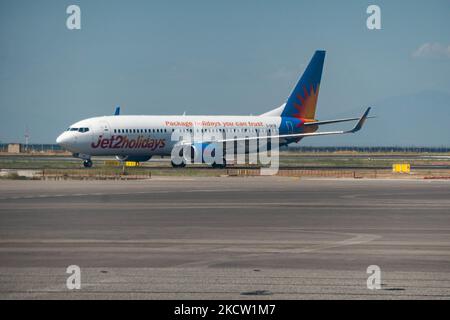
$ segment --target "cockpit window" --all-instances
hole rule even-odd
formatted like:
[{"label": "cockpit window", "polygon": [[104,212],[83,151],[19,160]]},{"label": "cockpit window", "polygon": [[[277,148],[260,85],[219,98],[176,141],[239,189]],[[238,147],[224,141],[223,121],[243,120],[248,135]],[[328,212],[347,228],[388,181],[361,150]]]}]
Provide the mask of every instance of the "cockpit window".
[{"label": "cockpit window", "polygon": [[85,128],[87,127],[83,128],[79,128],[79,130],[77,131],[84,133],[84,132],[88,132],[89,130],[89,128]]},{"label": "cockpit window", "polygon": [[76,128],[70,128],[70,131],[77,131],[80,129]]}]

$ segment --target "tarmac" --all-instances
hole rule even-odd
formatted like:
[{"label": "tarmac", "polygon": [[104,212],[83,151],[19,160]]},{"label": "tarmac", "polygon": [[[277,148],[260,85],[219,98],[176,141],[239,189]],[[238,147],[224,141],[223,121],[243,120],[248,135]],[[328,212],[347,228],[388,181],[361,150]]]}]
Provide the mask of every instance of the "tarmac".
[{"label": "tarmac", "polygon": [[[334,299],[450,299],[450,181],[432,180],[308,179],[274,177],[160,178],[136,181],[32,181],[0,180],[0,299]],[[81,269],[81,290],[69,290],[66,285],[68,265],[78,265]],[[377,265],[381,271],[381,289],[369,289],[367,267]]]}]

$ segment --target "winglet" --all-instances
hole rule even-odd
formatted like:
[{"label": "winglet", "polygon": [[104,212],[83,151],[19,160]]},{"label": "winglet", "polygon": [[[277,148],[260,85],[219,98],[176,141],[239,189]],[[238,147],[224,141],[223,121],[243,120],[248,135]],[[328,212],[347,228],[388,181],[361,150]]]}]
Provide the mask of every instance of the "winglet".
[{"label": "winglet", "polygon": [[361,118],[360,118],[358,122],[352,130],[348,131],[350,133],[354,133],[360,130],[362,127],[367,118],[369,113],[371,109],[371,107],[369,107],[365,112]]},{"label": "winglet", "polygon": [[117,106],[115,110],[114,116],[115,114],[115,116],[120,115],[120,106]]}]

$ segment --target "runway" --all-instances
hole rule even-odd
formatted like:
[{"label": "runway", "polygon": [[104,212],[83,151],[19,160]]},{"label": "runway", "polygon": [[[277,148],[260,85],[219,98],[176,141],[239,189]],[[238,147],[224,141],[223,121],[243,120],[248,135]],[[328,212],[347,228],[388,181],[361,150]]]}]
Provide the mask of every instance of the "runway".
[{"label": "runway", "polygon": [[[305,179],[274,177],[161,178],[140,181],[24,181],[0,180],[0,298],[59,299],[106,299],[256,299],[450,299],[450,181],[323,179]],[[81,269],[81,290],[66,289],[66,267],[77,264]],[[369,276],[366,272],[368,265],[380,266],[382,286],[381,290],[369,290],[366,283]]]}]

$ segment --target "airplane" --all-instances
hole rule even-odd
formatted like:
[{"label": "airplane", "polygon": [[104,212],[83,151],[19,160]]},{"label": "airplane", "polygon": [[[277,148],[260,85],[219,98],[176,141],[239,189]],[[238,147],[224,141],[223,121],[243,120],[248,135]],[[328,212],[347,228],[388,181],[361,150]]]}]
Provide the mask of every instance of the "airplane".
[{"label": "airplane", "polygon": [[[73,156],[82,160],[84,167],[92,167],[91,156],[114,156],[121,161],[147,161],[154,156],[171,156],[172,167],[184,167],[189,161],[188,153],[190,148],[191,155],[200,153],[212,145],[217,149],[227,143],[220,155],[221,158],[210,163],[213,167],[226,167],[226,154],[236,151],[237,144],[273,139],[277,139],[280,147],[298,142],[305,137],[354,133],[360,130],[368,117],[371,107],[367,108],[361,117],[320,121],[315,118],[316,108],[326,51],[318,50],[314,54],[303,74],[285,103],[277,108],[257,116],[231,115],[203,115],[120,115],[120,107],[116,108],[114,115],[90,118],[74,123],[56,139],[56,143],[65,149],[72,152]],[[320,125],[340,123],[350,121],[358,121],[352,129],[344,131],[317,131]],[[173,139],[174,134],[190,135],[191,139]],[[173,161],[174,148],[180,148],[175,153],[182,157],[181,161]],[[258,152],[258,148],[245,148],[244,153]],[[271,143],[265,142],[266,147],[271,148]]]}]

